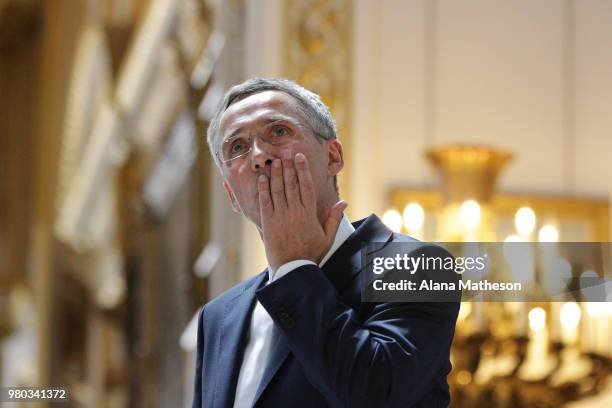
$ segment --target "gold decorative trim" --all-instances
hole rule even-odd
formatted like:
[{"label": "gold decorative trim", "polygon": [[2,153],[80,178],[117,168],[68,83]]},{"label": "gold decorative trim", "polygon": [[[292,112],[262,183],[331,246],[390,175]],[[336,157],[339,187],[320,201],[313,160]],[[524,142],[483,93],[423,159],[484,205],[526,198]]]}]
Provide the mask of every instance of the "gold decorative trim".
[{"label": "gold decorative trim", "polygon": [[[290,0],[285,3],[284,17],[285,15],[284,71],[286,76],[320,95],[323,101],[330,109],[336,121],[339,137],[343,145],[345,159],[350,156],[351,143],[350,136],[350,103],[352,43],[352,3],[347,0],[326,1],[322,0]],[[345,183],[350,179],[350,160],[348,160],[341,177],[343,192],[347,197],[351,187]]]},{"label": "gold decorative trim", "polygon": [[513,155],[509,152],[484,146],[470,145],[456,145],[452,146],[432,149],[427,150],[427,158],[436,168],[442,177],[444,187],[443,189],[448,201],[462,201],[468,199],[476,199],[482,202],[486,202],[492,197],[499,172],[512,160]]}]

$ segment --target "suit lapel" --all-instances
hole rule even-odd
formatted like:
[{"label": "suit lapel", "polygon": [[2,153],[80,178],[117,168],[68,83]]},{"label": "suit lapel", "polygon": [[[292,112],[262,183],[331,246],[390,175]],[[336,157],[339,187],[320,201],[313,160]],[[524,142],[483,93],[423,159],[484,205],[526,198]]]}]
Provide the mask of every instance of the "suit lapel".
[{"label": "suit lapel", "polygon": [[218,371],[213,406],[226,407],[232,406],[235,395],[236,386],[244,351],[248,337],[247,333],[254,304],[256,290],[260,287],[267,277],[267,269],[248,287],[243,292],[232,299],[225,306],[225,311],[220,338],[220,353],[218,363]]},{"label": "suit lapel", "polygon": [[[361,246],[367,242],[389,242],[392,236],[392,231],[388,229],[376,215],[372,214],[367,218],[354,223],[355,231],[336,251],[325,264],[322,269],[337,290],[341,292],[363,268],[361,260]],[[269,360],[254,400],[254,406],[278,371],[289,354],[290,350],[281,334],[275,328],[274,333],[274,342],[271,348]]]},{"label": "suit lapel", "polygon": [[285,341],[276,328],[273,331],[273,343],[270,350],[270,356],[256,394],[254,400],[254,404],[258,401],[261,395],[277,372],[289,354],[290,350]]},{"label": "suit lapel", "polygon": [[346,288],[366,265],[362,265],[362,245],[369,242],[377,242],[388,243],[392,237],[392,231],[388,229],[376,215],[372,214],[367,218],[354,223],[355,231],[338,249],[330,258],[322,269],[326,276],[340,293]]}]

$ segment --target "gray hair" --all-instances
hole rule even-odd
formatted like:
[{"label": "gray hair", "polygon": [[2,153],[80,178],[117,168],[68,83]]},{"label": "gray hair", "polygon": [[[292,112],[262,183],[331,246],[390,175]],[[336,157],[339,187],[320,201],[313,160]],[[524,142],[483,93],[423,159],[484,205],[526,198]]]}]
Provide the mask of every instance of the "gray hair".
[{"label": "gray hair", "polygon": [[207,142],[211,153],[218,168],[222,169],[221,163],[217,153],[219,144],[219,128],[222,115],[232,104],[254,94],[270,90],[283,92],[294,98],[297,103],[297,110],[305,119],[317,137],[324,140],[329,140],[337,138],[336,127],[334,120],[329,110],[318,95],[290,80],[279,78],[252,78],[232,87],[225,94],[210,123],[207,133]]}]

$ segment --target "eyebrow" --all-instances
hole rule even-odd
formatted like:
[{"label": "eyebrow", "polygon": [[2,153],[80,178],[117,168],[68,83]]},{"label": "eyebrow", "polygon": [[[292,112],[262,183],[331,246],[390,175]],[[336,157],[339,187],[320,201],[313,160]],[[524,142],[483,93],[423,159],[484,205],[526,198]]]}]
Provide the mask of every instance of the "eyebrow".
[{"label": "eyebrow", "polygon": [[[261,120],[266,126],[276,123],[281,122],[287,122],[291,124],[296,127],[300,127],[300,124],[291,118],[286,116],[273,115],[265,118]],[[242,132],[244,128],[244,125],[235,130],[230,133],[230,135],[222,139],[221,144],[225,143],[229,140],[233,138],[238,134]]]}]

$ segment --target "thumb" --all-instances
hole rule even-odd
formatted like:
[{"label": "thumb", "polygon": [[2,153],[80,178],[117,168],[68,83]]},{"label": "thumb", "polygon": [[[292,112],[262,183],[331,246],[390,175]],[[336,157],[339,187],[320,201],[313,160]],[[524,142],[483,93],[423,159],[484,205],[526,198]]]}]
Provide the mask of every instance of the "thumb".
[{"label": "thumb", "polygon": [[330,211],[329,215],[325,223],[324,227],[325,235],[333,240],[343,216],[343,211],[348,207],[348,203],[342,200],[334,205]]}]

